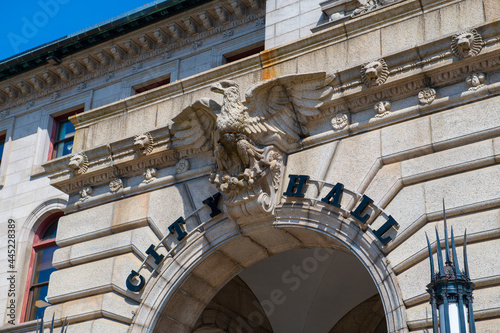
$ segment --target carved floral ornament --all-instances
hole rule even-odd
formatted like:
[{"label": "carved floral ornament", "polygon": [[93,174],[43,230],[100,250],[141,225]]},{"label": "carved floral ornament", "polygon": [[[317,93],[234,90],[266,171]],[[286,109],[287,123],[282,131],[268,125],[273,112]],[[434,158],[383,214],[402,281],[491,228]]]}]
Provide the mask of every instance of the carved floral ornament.
[{"label": "carved floral ornament", "polygon": [[143,183],[149,184],[155,180],[156,180],[156,177],[158,174],[157,170],[154,168],[147,168],[143,173],[144,178]]},{"label": "carved floral ornament", "polygon": [[92,187],[88,186],[86,186],[79,191],[80,197],[79,201],[82,202],[90,198],[90,197],[93,192],[93,191]]},{"label": "carved floral ornament", "polygon": [[188,171],[190,167],[190,165],[189,160],[185,159],[181,159],[176,165],[176,170],[177,174],[182,174]]},{"label": "carved floral ornament", "polygon": [[349,123],[348,115],[345,113],[342,113],[338,114],[331,120],[332,126],[334,130],[340,130],[346,127]]},{"label": "carved floral ornament", "polygon": [[432,88],[426,88],[424,89],[418,93],[418,96],[420,103],[425,104],[429,104],[433,102],[436,98],[436,91]]}]

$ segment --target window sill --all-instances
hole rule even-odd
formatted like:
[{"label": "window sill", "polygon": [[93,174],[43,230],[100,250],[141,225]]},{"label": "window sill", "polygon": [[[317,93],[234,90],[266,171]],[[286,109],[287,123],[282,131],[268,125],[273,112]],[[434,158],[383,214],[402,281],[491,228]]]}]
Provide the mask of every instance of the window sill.
[{"label": "window sill", "polygon": [[33,178],[34,177],[36,177],[41,176],[46,174],[46,172],[44,168],[40,165],[34,165],[32,168],[30,176]]},{"label": "window sill", "polygon": [[30,332],[31,333],[35,331],[36,329],[37,323],[36,319],[32,321],[21,323],[16,323],[15,325],[7,324],[4,327],[0,328],[0,333],[26,333]]}]

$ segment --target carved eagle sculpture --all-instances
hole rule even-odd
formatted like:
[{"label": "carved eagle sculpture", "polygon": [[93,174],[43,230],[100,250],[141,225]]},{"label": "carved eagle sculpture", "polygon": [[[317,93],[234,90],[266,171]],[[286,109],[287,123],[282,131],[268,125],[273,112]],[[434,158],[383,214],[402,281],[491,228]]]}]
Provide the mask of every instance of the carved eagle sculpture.
[{"label": "carved eagle sculpture", "polygon": [[263,148],[271,144],[282,147],[308,136],[309,132],[306,126],[309,120],[321,114],[319,108],[323,102],[331,97],[332,87],[328,84],[335,78],[323,72],[311,74],[291,75],[270,80],[254,86],[247,92],[245,101],[241,101],[239,87],[234,81],[226,80],[211,85],[211,91],[222,94],[224,99],[221,105],[209,98],[198,99],[174,118],[171,127],[172,135],[172,147],[179,150],[188,146],[199,150],[213,149],[216,162],[216,169],[212,174],[211,181],[217,184],[222,192],[238,186],[243,187],[251,186],[261,172],[267,168],[268,164],[263,157]]}]

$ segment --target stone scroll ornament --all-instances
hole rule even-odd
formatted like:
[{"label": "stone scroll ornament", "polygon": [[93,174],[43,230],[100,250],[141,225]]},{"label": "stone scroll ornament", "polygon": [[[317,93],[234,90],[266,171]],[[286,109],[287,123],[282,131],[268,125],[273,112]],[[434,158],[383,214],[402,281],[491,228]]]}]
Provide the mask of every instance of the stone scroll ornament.
[{"label": "stone scroll ornament", "polygon": [[214,151],[215,167],[209,179],[224,196],[224,211],[229,218],[237,221],[253,220],[260,215],[273,214],[275,206],[280,198],[279,187],[283,173],[283,151],[288,146],[309,135],[308,121],[320,115],[319,108],[323,102],[331,97],[332,88],[329,84],[335,78],[323,72],[319,73],[286,76],[274,79],[255,85],[247,92],[245,100],[241,100],[238,84],[230,79],[211,85],[211,91],[223,95],[222,105],[212,99],[204,98],[196,101],[174,118],[171,128],[172,134],[172,145],[174,149],[187,149],[191,147],[207,147]]}]

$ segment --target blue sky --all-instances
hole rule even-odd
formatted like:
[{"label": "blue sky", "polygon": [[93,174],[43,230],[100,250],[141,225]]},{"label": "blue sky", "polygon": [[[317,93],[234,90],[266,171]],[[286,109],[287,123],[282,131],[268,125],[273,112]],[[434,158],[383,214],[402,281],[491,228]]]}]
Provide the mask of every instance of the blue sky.
[{"label": "blue sky", "polygon": [[2,0],[0,15],[0,60],[2,60],[45,43],[50,42],[83,29],[89,26],[109,19],[152,2],[154,0],[16,0],[12,1]]}]

